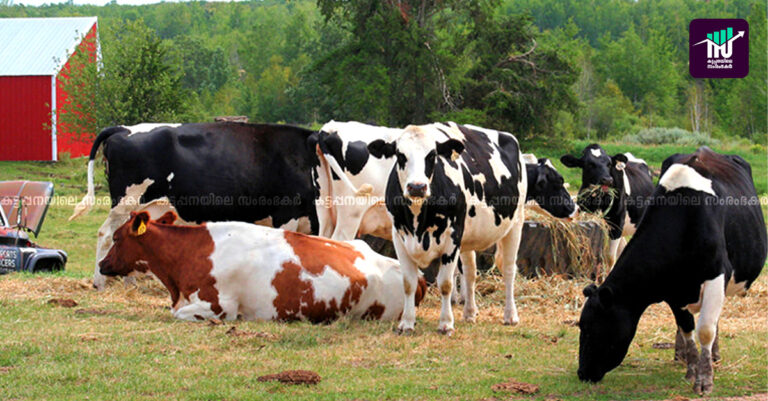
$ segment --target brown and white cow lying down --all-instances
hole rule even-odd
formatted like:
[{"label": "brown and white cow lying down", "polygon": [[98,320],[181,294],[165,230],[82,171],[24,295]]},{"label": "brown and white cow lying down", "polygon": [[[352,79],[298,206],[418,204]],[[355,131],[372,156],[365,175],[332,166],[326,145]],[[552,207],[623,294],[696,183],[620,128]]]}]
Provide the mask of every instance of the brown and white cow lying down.
[{"label": "brown and white cow lying down", "polygon": [[[139,202],[149,186],[155,181],[146,178],[141,184],[135,184],[128,187],[125,195],[116,206],[112,208],[104,222],[98,230],[93,285],[95,289],[102,290],[106,288],[107,277],[100,274],[99,262],[106,256],[112,246],[114,232],[127,222],[131,217],[132,212],[148,211],[150,218],[156,219],[171,211],[176,212],[175,208],[166,197],[157,198],[145,203]],[[191,224],[179,218],[173,223],[177,225]],[[133,277],[128,277],[125,281],[125,285],[135,284]]]},{"label": "brown and white cow lying down", "polygon": [[[393,320],[399,318],[403,310],[403,277],[397,261],[375,253],[362,241],[340,242],[279,229],[238,222],[207,223],[189,226],[173,225],[177,214],[169,212],[157,220],[151,220],[148,212],[131,213],[131,218],[115,232],[113,246],[100,264],[102,274],[110,276],[152,272],[165,286],[171,294],[173,317],[186,320],[204,320],[210,318],[233,320],[240,316],[247,320],[307,320],[313,322],[328,322],[345,315],[355,318]],[[426,282],[421,277],[416,302],[422,299],[426,291]]]}]

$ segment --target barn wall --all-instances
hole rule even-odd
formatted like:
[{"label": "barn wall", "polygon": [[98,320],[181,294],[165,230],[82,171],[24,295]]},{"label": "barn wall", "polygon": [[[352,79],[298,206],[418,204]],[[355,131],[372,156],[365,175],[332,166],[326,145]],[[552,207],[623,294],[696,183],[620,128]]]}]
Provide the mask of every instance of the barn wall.
[{"label": "barn wall", "polygon": [[0,160],[52,160],[52,144],[50,126],[51,98],[51,76],[0,76]]},{"label": "barn wall", "polygon": [[[57,129],[57,152],[69,152],[71,157],[77,157],[88,155],[94,138],[94,133],[81,134],[79,138],[66,124],[61,123],[61,117],[63,114],[62,105],[69,101],[67,94],[63,89],[61,80],[66,77],[70,67],[70,58],[57,75],[56,84]],[[80,43],[73,54],[84,51],[90,53],[94,62],[96,61],[97,27],[95,23],[84,38]]]}]

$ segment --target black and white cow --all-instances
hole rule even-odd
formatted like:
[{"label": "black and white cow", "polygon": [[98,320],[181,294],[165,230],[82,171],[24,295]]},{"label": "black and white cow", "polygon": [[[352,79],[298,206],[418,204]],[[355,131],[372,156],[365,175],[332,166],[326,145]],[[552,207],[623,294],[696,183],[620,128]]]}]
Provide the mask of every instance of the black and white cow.
[{"label": "black and white cow", "polygon": [[[216,221],[242,221],[309,233],[317,231],[317,224],[314,202],[315,194],[310,171],[315,159],[306,144],[312,131],[294,126],[270,124],[251,124],[222,122],[191,124],[143,124],[131,127],[118,126],[104,129],[97,137],[92,147],[88,167],[88,193],[75,210],[72,219],[87,212],[94,203],[93,173],[96,154],[102,144],[107,167],[107,178],[113,208],[120,200],[129,186],[142,183],[146,179],[153,180],[141,199],[141,204],[162,197],[167,197],[183,219],[191,222]],[[94,283],[98,289],[105,281],[96,268]]]},{"label": "black and white cow", "polygon": [[389,173],[395,161],[395,157],[371,157],[366,145],[376,140],[393,141],[402,133],[402,129],[375,126],[354,122],[339,122],[331,121],[323,126],[310,144],[316,146],[318,162],[313,170],[313,175],[319,199],[316,205],[319,227],[319,235],[338,240],[352,240],[361,235],[368,234],[391,240],[391,222],[383,202]]},{"label": "black and white cow", "polygon": [[[694,381],[694,392],[709,393],[713,387],[713,378],[711,352],[725,296],[746,291],[762,270],[768,250],[765,222],[753,182],[750,165],[739,156],[718,154],[703,146],[692,154],[671,156],[663,164],[661,178],[637,231],[604,283],[599,287],[590,284],[584,291],[587,299],[580,318],[579,379],[596,382],[621,363],[635,334],[639,319],[649,305],[664,301],[672,308],[678,325],[686,340],[687,378]],[[699,356],[694,339],[694,327],[702,348]],[[693,313],[699,313],[698,324],[694,323]]]},{"label": "black and white cow", "polygon": [[[310,145],[317,145],[318,163],[314,170],[315,184],[320,197],[317,206],[320,235],[339,240],[351,240],[366,234],[392,240],[392,223],[383,202],[389,174],[396,161],[395,156],[372,156],[365,146],[375,140],[394,141],[402,132],[402,128],[391,128],[368,125],[357,122],[341,122],[331,121],[323,126]],[[523,154],[529,180],[526,200],[535,202],[537,208],[559,218],[572,217],[578,210],[566,188],[563,178],[547,158],[536,159],[533,154]],[[454,292],[453,300],[466,299],[466,293],[459,296],[458,292]],[[462,292],[467,287],[461,284]]]},{"label": "black and white cow", "polygon": [[610,156],[597,144],[591,144],[584,149],[580,158],[570,155],[561,156],[561,161],[566,167],[582,169],[582,182],[577,202],[581,210],[589,212],[600,212],[605,214],[605,219],[609,226],[610,248],[610,266],[614,264],[619,253],[618,249],[622,236],[633,234],[646,208],[646,201],[653,191],[652,176],[646,163],[640,159],[636,159],[629,153]]},{"label": "black and white cow", "polygon": [[555,217],[560,218],[569,218],[578,213],[578,208],[567,190],[566,185],[562,176],[556,169],[549,159],[545,158],[537,158],[532,154],[523,154],[523,158],[526,168],[528,183],[527,195],[526,200],[535,202],[537,209],[541,209]]},{"label": "black and white cow", "polygon": [[405,283],[405,308],[397,330],[402,333],[413,332],[415,323],[415,309],[414,296],[419,268],[425,268],[434,260],[440,260],[440,266],[437,281],[441,294],[441,314],[437,331],[450,335],[455,330],[450,298],[453,285],[453,273],[460,255],[464,266],[468,298],[464,310],[464,319],[473,320],[476,313],[474,298],[474,251],[485,249],[498,242],[501,250],[506,295],[504,313],[504,324],[516,324],[519,320],[513,294],[517,252],[524,219],[524,206],[527,187],[526,171],[523,167],[518,142],[510,133],[448,123],[406,127],[395,141],[376,140],[367,147],[375,157],[396,157],[397,162],[390,173],[386,191],[386,207],[393,221],[393,243],[402,267]]},{"label": "black and white cow", "polygon": [[[366,234],[391,240],[392,224],[383,202],[389,173],[396,162],[395,156],[372,156],[366,146],[376,140],[392,142],[404,132],[401,128],[391,128],[369,125],[357,122],[341,122],[331,121],[322,127],[310,145],[317,145],[318,163],[313,170],[316,189],[321,196],[316,204],[320,235],[339,240],[351,240]],[[527,201],[534,201],[539,208],[558,218],[574,217],[578,210],[566,188],[565,180],[547,158],[537,158],[532,154],[523,154],[528,179]]]}]

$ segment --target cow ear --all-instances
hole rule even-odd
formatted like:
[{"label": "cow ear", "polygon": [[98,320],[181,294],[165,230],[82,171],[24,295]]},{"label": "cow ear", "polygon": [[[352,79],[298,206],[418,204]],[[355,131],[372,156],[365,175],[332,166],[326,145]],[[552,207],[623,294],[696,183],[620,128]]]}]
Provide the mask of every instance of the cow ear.
[{"label": "cow ear", "polygon": [[594,284],[590,284],[583,289],[583,293],[585,297],[589,297],[593,296],[596,292],[597,290],[597,286],[593,283]]},{"label": "cow ear", "polygon": [[169,211],[164,214],[164,215],[157,219],[155,221],[160,224],[172,225],[177,220],[178,216],[174,211]]},{"label": "cow ear", "polygon": [[610,308],[613,304],[614,298],[614,294],[611,288],[604,285],[598,289],[598,294],[600,302],[605,308]]},{"label": "cow ear", "polygon": [[367,146],[368,150],[374,157],[379,158],[387,158],[392,157],[395,153],[396,147],[395,143],[387,142],[381,139],[379,139],[372,142]]},{"label": "cow ear", "polygon": [[315,155],[317,151],[317,147],[319,140],[320,132],[313,132],[307,139],[306,144],[307,142],[307,147],[311,154]]},{"label": "cow ear", "polygon": [[134,236],[140,236],[146,233],[147,228],[147,224],[150,218],[149,213],[145,211],[140,212],[135,214],[133,214],[130,234]]},{"label": "cow ear", "polygon": [[450,139],[444,142],[440,142],[436,143],[436,149],[438,154],[443,157],[448,158],[455,160],[453,153],[455,152],[459,155],[465,148],[464,144],[459,141],[455,139]]},{"label": "cow ear", "polygon": [[583,165],[583,161],[580,159],[572,155],[568,154],[561,157],[560,160],[566,167],[573,168],[581,168]]},{"label": "cow ear", "polygon": [[623,171],[625,168],[628,161],[627,157],[623,154],[617,154],[612,157],[612,163],[615,169],[619,171]]}]

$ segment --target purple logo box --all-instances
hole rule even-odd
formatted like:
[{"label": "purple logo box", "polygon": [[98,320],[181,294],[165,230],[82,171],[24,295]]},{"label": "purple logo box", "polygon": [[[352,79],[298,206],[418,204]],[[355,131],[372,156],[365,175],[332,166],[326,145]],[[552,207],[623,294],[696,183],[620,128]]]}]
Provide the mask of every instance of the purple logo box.
[{"label": "purple logo box", "polygon": [[697,78],[742,78],[748,75],[749,69],[749,29],[747,21],[742,19],[693,19],[689,26],[689,70],[692,77]]}]

